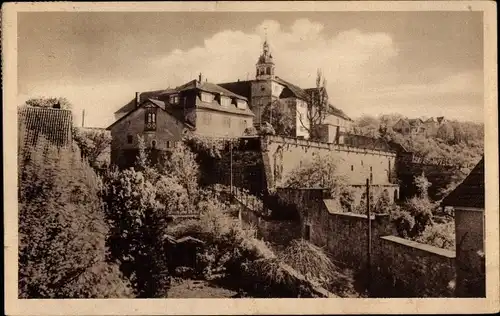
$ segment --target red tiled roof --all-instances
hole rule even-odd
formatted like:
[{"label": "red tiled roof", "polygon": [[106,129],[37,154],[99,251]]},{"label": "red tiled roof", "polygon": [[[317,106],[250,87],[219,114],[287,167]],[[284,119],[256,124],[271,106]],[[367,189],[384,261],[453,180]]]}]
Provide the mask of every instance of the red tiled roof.
[{"label": "red tiled roof", "polygon": [[441,203],[442,206],[463,207],[469,207],[482,209],[484,210],[485,199],[484,178],[484,156],[460,185],[458,185],[450,194],[445,197]]},{"label": "red tiled roof", "polygon": [[23,106],[18,109],[18,122],[20,129],[21,127],[20,134],[24,136],[24,140],[19,139],[19,141],[23,141],[24,144],[35,145],[39,138],[42,136],[59,147],[64,147],[71,146],[72,142],[72,113],[70,110],[49,108],[45,107],[39,107]]}]

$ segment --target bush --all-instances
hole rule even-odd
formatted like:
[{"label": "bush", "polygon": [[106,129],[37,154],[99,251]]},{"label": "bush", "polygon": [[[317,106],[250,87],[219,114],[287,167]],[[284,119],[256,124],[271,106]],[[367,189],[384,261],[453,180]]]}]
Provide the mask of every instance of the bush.
[{"label": "bush", "polygon": [[437,224],[427,226],[421,235],[416,237],[415,241],[422,243],[431,245],[437,247],[450,250],[455,251],[455,229],[454,222],[447,222],[449,223]]},{"label": "bush", "polygon": [[146,179],[144,173],[130,169],[122,172],[112,171],[106,175],[106,187],[103,194],[106,207],[106,216],[111,228],[111,232],[107,242],[110,248],[109,260],[119,261],[121,270],[130,280],[136,292],[139,297],[164,297],[168,288],[166,256],[164,250],[162,237],[166,229],[168,218],[164,208],[156,201],[156,187]]},{"label": "bush", "polygon": [[108,232],[99,195],[101,183],[87,163],[82,162],[77,148],[57,148],[41,138],[36,147],[20,147],[19,182],[19,298],[98,298],[129,297],[133,294],[127,281],[123,281],[121,274],[113,263],[109,264],[105,262],[105,238]]},{"label": "bush", "polygon": [[280,257],[283,262],[289,265],[308,279],[313,281],[343,297],[348,296],[357,296],[358,294],[354,289],[354,279],[352,273],[346,271],[342,271],[334,265],[328,256],[322,249],[303,239],[298,239],[292,241],[288,247],[283,252]]},{"label": "bush", "polygon": [[413,197],[404,203],[403,209],[409,212],[414,219],[415,223],[410,233],[410,237],[415,237],[421,235],[426,228],[428,226],[432,224],[432,211],[435,207],[434,203],[430,202],[428,198]]}]

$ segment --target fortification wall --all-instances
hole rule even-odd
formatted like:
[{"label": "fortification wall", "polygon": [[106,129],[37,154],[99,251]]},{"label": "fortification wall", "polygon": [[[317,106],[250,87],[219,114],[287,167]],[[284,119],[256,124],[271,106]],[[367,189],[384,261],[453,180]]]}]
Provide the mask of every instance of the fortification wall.
[{"label": "fortification wall", "polygon": [[337,166],[339,173],[345,177],[349,184],[357,185],[365,183],[366,179],[371,179],[373,184],[392,184],[395,172],[395,167],[396,153],[374,149],[353,147],[347,145],[331,144],[277,136],[267,136],[262,139],[263,160],[269,170],[266,170],[267,184],[271,187],[279,187],[284,185],[289,174],[295,169],[312,160],[317,156],[332,156],[338,161]]},{"label": "fortification wall", "polygon": [[[370,289],[373,296],[380,297],[431,297],[454,296],[454,283],[456,278],[455,263],[455,252],[407,240],[394,236],[395,228],[386,214],[377,214],[370,217],[371,232]],[[302,237],[307,238],[314,244],[326,250],[336,263],[341,263],[362,273],[366,273],[368,265],[368,219],[366,215],[336,212],[336,202],[330,199],[322,199],[321,197],[328,197],[323,189],[278,189],[277,193],[281,198],[297,204],[301,214],[301,231]]]}]

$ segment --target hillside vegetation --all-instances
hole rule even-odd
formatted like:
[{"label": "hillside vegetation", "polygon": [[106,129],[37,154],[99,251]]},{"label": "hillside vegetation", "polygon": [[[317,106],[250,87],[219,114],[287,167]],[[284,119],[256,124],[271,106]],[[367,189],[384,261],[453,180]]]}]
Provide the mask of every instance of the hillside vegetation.
[{"label": "hillside vegetation", "polygon": [[[356,120],[354,124],[354,129],[355,133],[373,137],[380,137],[401,145],[410,152],[414,152],[417,156],[421,158],[422,162],[452,164],[462,169],[467,173],[480,159],[484,151],[484,124],[480,123],[466,122],[462,122],[450,119],[435,129],[419,134],[402,134],[394,131],[392,128],[403,116],[396,114],[390,114],[377,117],[369,116],[365,115]],[[428,118],[420,117],[424,122]]]}]

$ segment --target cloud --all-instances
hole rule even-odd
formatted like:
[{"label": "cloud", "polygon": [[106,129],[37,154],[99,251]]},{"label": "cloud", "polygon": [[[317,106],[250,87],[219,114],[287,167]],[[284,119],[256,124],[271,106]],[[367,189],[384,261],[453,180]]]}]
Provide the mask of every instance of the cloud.
[{"label": "cloud", "polygon": [[271,20],[267,20],[258,25],[252,33],[245,33],[240,31],[226,30],[213,35],[205,40],[203,45],[186,50],[175,50],[151,63],[151,71],[161,70],[167,72],[173,83],[180,84],[195,77],[201,71],[209,81],[218,82],[233,81],[239,79],[253,78],[255,74],[255,64],[260,53],[265,32],[267,34],[271,49],[276,65],[276,74],[297,84],[304,87],[310,87],[314,85],[316,72],[318,68],[322,69],[331,86],[340,80],[358,81],[365,76],[367,72],[377,68],[381,64],[398,55],[398,51],[389,35],[382,33],[364,33],[356,29],[343,32],[333,36],[327,36],[323,31],[323,25],[306,19],[299,19],[294,22],[288,30],[283,30],[278,22]]},{"label": "cloud", "polygon": [[[276,75],[304,88],[314,87],[317,69],[321,69],[326,79],[331,102],[344,110],[348,115],[355,117],[365,114],[375,114],[397,112],[407,116],[434,115],[452,116],[466,120],[473,114],[475,119],[481,120],[482,112],[483,71],[454,70],[440,71],[439,62],[432,60],[432,66],[424,65],[417,73],[408,73],[400,70],[396,65],[406,60],[391,34],[378,32],[365,32],[358,29],[352,29],[334,33],[327,33],[323,24],[307,19],[299,19],[286,28],[273,20],[264,20],[251,31],[245,32],[237,29],[223,30],[207,37],[197,46],[182,50],[177,48],[164,55],[143,56],[139,51],[135,59],[121,59],[116,54],[117,64],[127,64],[119,70],[100,73],[101,79],[85,80],[85,73],[81,73],[68,84],[67,77],[62,82],[47,80],[43,83],[30,84],[20,92],[19,103],[31,96],[43,96],[45,91],[50,91],[51,96],[66,96],[74,105],[77,121],[83,108],[87,109],[87,122],[94,126],[105,126],[113,122],[113,112],[134,97],[135,91],[145,91],[177,86],[196,78],[200,72],[210,81],[217,83],[255,78],[255,67],[266,33],[276,65]],[[100,78],[94,75],[87,78]]]}]

